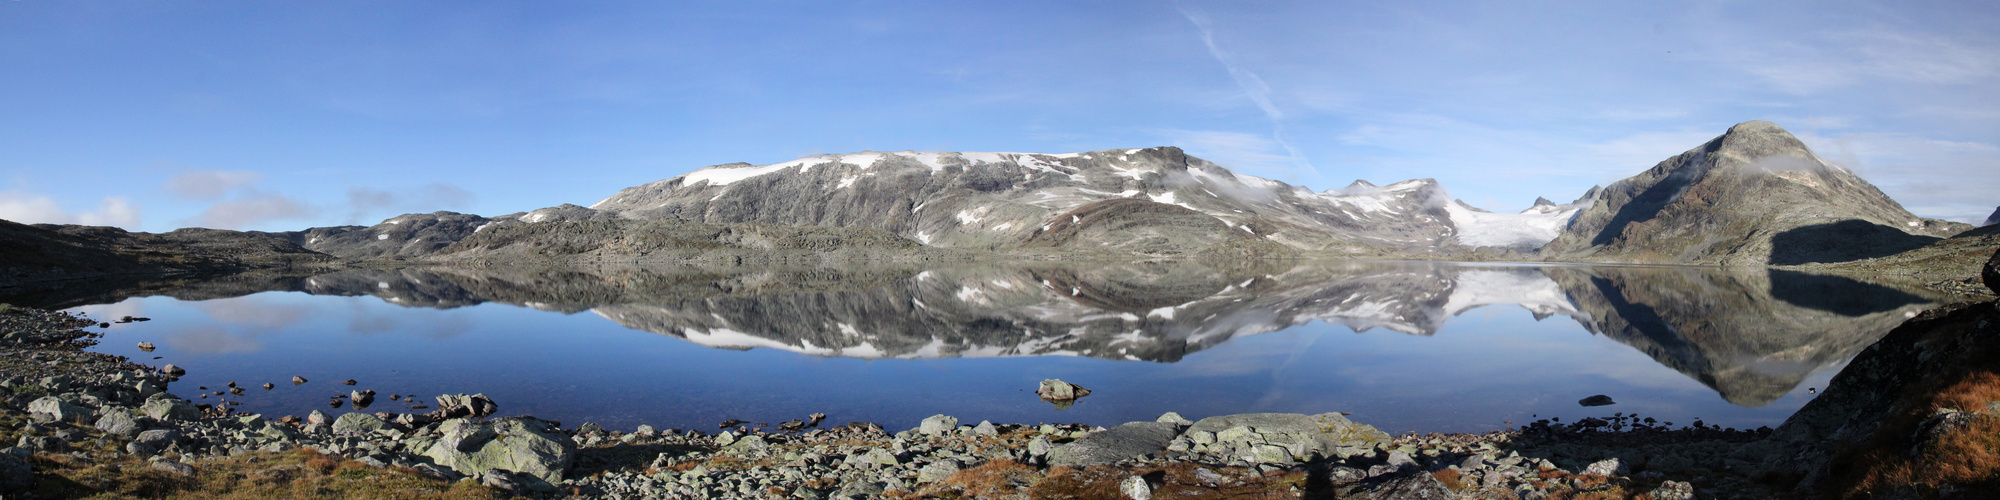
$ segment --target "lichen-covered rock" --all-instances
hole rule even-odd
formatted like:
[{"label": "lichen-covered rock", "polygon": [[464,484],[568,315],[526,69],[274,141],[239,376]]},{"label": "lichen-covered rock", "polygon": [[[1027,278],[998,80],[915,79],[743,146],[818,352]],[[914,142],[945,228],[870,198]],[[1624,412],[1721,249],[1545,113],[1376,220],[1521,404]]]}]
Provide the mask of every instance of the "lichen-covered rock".
[{"label": "lichen-covered rock", "polygon": [[[331,426],[334,433],[371,433],[384,427],[386,423],[374,415],[360,412],[353,412],[339,416]],[[483,471],[464,472],[469,475]]]},{"label": "lichen-covered rock", "polygon": [[89,411],[84,408],[54,396],[45,396],[30,402],[28,409],[29,414],[38,413],[47,414],[59,421],[78,422],[89,416]]},{"label": "lichen-covered rock", "polygon": [[1336,412],[1314,415],[1267,413],[1210,417],[1197,422],[1186,430],[1186,446],[1192,450],[1257,463],[1309,461],[1325,457],[1345,457],[1368,452],[1389,441],[1390,435],[1367,425],[1353,422]]},{"label": "lichen-covered rock", "polygon": [[1079,466],[1114,463],[1123,460],[1154,456],[1164,452],[1167,446],[1178,434],[1179,425],[1167,422],[1134,422],[1121,425],[1085,436],[1075,441],[1058,446],[1049,451],[1049,464],[1061,466]]},{"label": "lichen-covered rock", "polygon": [[512,417],[483,422],[460,419],[446,420],[438,429],[442,436],[421,454],[462,474],[477,475],[491,469],[498,469],[531,474],[551,482],[560,481],[574,462],[577,450],[576,444],[561,432],[553,423],[529,417]]},{"label": "lichen-covered rock", "polygon": [[110,434],[128,438],[133,437],[145,430],[145,424],[128,410],[120,409],[112,409],[99,418],[93,426]]},{"label": "lichen-covered rock", "polygon": [[168,397],[161,397],[148,400],[140,407],[141,411],[149,417],[158,420],[171,422],[193,420],[198,419],[200,414],[196,408],[185,400]]},{"label": "lichen-covered rock", "polygon": [[928,435],[940,435],[948,433],[956,429],[958,425],[958,421],[955,417],[944,415],[935,415],[924,419],[916,430],[921,434]]}]

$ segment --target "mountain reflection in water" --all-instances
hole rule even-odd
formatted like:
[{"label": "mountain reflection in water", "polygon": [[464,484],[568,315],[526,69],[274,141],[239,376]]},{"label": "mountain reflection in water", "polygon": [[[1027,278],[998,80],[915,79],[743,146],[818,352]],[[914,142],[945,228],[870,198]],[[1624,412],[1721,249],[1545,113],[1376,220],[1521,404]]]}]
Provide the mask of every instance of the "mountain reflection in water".
[{"label": "mountain reflection in water", "polygon": [[1342,261],[1227,270],[1171,261],[1090,266],[828,269],[711,269],[636,267],[533,269],[457,268],[357,269],[313,276],[239,276],[224,280],[141,288],[95,296],[59,299],[61,307],[117,302],[130,295],[164,295],[187,300],[215,299],[272,291],[341,296],[372,296],[401,307],[449,309],[493,302],[565,313],[590,312],[619,325],[721,349],[778,349],[812,356],[879,359],[1071,356],[1130,362],[1172,363],[1232,341],[1320,321],[1360,331],[1435,336],[1449,319],[1484,306],[1519,305],[1539,321],[1573,321],[1585,331],[1617,341],[1706,386],[1735,406],[1762,407],[1796,389],[1808,376],[1844,362],[1908,317],[1935,304],[1922,293],[1840,277],[1761,269],[1676,267],[1491,265]]}]

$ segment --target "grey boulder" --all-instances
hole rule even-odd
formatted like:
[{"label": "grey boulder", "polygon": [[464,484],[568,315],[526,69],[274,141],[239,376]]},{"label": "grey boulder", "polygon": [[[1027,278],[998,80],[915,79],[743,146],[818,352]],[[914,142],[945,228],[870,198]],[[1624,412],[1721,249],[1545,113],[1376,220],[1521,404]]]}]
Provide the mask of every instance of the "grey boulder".
[{"label": "grey boulder", "polygon": [[1132,422],[1088,435],[1069,443],[1054,447],[1049,453],[1049,465],[1078,466],[1114,463],[1123,460],[1155,456],[1165,451],[1168,444],[1178,435],[1179,425],[1167,422]]},{"label": "grey boulder", "polygon": [[1197,422],[1184,433],[1191,451],[1220,455],[1255,463],[1287,463],[1293,461],[1308,461],[1328,457],[1344,457],[1371,452],[1375,448],[1388,442],[1391,436],[1373,427],[1353,422],[1338,413],[1326,413],[1315,415],[1268,413],[1257,413],[1210,417]]},{"label": "grey boulder", "polygon": [[492,468],[530,474],[550,482],[558,482],[573,464],[577,453],[576,443],[563,434],[553,423],[529,417],[512,417],[483,422],[455,419],[445,421],[437,428],[442,437],[420,454],[432,459],[439,465],[449,467],[462,474],[477,476]]},{"label": "grey boulder", "polygon": [[[332,431],[336,433],[371,433],[384,427],[386,423],[374,415],[360,412],[352,412],[338,417],[332,425]],[[481,471],[473,471],[476,473]]]},{"label": "grey boulder", "polygon": [[160,397],[148,400],[140,407],[141,411],[151,418],[164,421],[184,421],[198,419],[200,415],[199,410],[185,400],[168,397]]},{"label": "grey boulder", "polygon": [[145,430],[145,424],[128,410],[120,409],[111,409],[98,419],[94,425],[98,429],[117,436],[129,438],[136,436]]},{"label": "grey boulder", "polygon": [[57,420],[72,422],[81,421],[88,416],[88,411],[82,407],[53,396],[45,396],[30,402],[28,412],[32,414],[39,413],[48,415]]}]

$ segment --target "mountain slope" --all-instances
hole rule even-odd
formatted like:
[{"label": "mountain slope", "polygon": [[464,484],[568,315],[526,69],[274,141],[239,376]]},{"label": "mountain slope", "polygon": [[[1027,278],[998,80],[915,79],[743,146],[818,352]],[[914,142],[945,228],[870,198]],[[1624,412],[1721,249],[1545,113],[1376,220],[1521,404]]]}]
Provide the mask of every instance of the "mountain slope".
[{"label": "mountain slope", "polygon": [[885,230],[932,246],[1001,249],[1027,240],[1068,212],[1088,204],[1115,199],[1136,199],[1182,207],[1214,218],[1227,227],[1294,248],[1342,254],[1376,254],[1382,250],[1429,251],[1448,243],[1454,231],[1443,208],[1442,189],[1429,179],[1376,187],[1362,182],[1346,189],[1317,193],[1280,182],[1239,174],[1171,147],[1060,154],[1002,153],[873,152],[815,156],[771,165],[725,164],[705,168],[674,178],[622,190],[590,208],[638,219],[673,219],[711,223],[755,223],[798,226],[868,227]]},{"label": "mountain slope", "polygon": [[1594,203],[1541,251],[1547,259],[1615,262],[1780,265],[1844,261],[1887,255],[1916,248],[1968,228],[1965,224],[1918,218],[1858,176],[1813,154],[1802,142],[1771,122],[1753,121],[1732,126],[1724,135],[1601,190]]}]

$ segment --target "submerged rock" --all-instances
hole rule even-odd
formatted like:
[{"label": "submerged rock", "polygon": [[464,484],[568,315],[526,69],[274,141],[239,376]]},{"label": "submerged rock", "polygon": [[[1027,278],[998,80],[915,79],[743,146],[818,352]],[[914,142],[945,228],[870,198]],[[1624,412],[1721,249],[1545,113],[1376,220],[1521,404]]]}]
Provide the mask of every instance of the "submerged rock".
[{"label": "submerged rock", "polygon": [[1616,402],[1607,395],[1592,395],[1579,401],[1580,406],[1589,407],[1612,405]]}]

